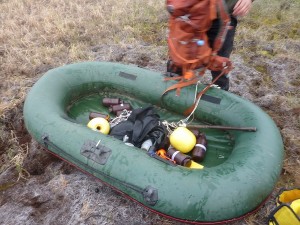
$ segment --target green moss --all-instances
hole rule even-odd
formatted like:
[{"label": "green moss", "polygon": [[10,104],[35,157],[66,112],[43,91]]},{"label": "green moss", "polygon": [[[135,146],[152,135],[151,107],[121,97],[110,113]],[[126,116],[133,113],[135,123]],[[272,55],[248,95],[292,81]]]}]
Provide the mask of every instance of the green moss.
[{"label": "green moss", "polygon": [[8,183],[0,184],[0,191],[4,191],[12,187],[17,183],[14,182],[6,182]]},{"label": "green moss", "polygon": [[262,51],[258,51],[259,54],[263,56],[268,58],[272,58],[273,56],[270,52],[265,50],[260,50]]},{"label": "green moss", "polygon": [[162,34],[166,28],[164,24],[160,23],[153,23],[151,24],[141,24],[140,27],[140,35],[144,42],[151,44],[163,45],[166,44],[166,36]]},{"label": "green moss", "polygon": [[[267,74],[267,67],[263,65],[257,65],[253,67],[258,71],[263,74]],[[264,78],[267,76],[262,77]]]},{"label": "green moss", "polygon": [[300,78],[298,79],[297,79],[290,81],[290,84],[294,86],[299,86],[300,88]]},{"label": "green moss", "polygon": [[261,20],[261,25],[263,26],[267,26],[267,27],[280,24],[281,20],[280,22],[280,18],[279,20],[277,16],[276,18],[272,17],[268,18],[270,17],[266,18],[265,18]]},{"label": "green moss", "polygon": [[299,39],[300,37],[300,26],[298,23],[295,27],[291,27],[289,30],[288,37],[292,39]]}]

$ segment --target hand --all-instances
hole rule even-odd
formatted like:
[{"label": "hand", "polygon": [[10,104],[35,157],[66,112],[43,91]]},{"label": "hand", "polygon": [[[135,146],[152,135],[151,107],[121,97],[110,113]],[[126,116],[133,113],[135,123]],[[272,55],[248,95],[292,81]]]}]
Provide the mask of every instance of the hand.
[{"label": "hand", "polygon": [[233,16],[244,16],[249,13],[250,10],[252,6],[252,0],[238,0],[238,1],[235,6],[233,10]]}]

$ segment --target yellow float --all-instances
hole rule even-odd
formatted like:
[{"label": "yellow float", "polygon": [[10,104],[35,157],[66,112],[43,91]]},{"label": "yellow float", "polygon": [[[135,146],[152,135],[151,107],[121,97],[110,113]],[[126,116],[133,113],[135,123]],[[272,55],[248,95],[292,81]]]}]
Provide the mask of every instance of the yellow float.
[{"label": "yellow float", "polygon": [[108,134],[110,130],[110,126],[109,122],[105,119],[104,118],[96,117],[89,121],[90,122],[86,125],[90,128],[95,131],[98,131],[104,134]]},{"label": "yellow float", "polygon": [[178,127],[171,133],[170,138],[170,142],[173,147],[183,153],[186,153],[192,150],[194,147],[196,143],[196,138],[194,134],[189,130],[185,127]]}]

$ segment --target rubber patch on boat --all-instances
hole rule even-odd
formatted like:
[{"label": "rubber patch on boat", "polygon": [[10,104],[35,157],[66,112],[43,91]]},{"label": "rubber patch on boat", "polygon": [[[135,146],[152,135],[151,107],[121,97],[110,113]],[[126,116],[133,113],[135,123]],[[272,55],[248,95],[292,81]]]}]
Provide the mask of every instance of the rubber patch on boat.
[{"label": "rubber patch on boat", "polygon": [[222,99],[218,98],[208,95],[204,94],[203,95],[201,98],[201,100],[202,100],[212,103],[216,104],[220,104],[221,100]]},{"label": "rubber patch on boat", "polygon": [[135,75],[129,74],[124,72],[120,72],[119,75],[121,77],[132,80],[136,80],[137,76]]},{"label": "rubber patch on boat", "polygon": [[90,140],[86,140],[84,144],[82,145],[80,153],[89,159],[90,159],[102,165],[106,164],[107,161],[111,153],[111,149],[106,146],[100,144]]}]

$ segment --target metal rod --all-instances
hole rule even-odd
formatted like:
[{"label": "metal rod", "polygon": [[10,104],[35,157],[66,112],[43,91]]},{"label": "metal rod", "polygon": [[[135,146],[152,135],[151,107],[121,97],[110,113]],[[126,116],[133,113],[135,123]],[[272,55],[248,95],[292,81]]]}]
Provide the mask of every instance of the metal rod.
[{"label": "metal rod", "polygon": [[255,127],[235,127],[227,126],[211,125],[197,125],[191,124],[186,126],[188,127],[186,128],[199,129],[211,129],[228,130],[236,130],[243,131],[256,132],[257,130],[257,128]]}]

